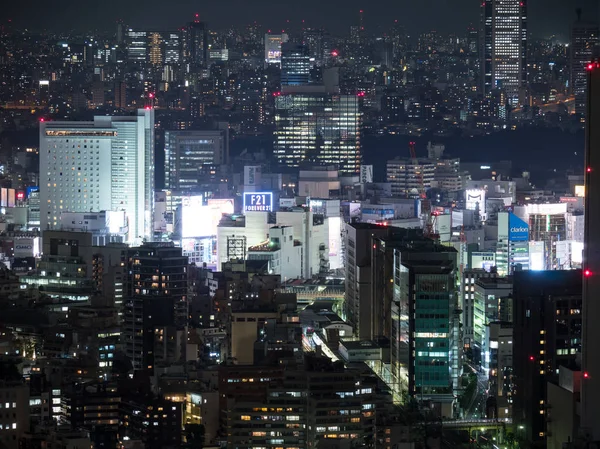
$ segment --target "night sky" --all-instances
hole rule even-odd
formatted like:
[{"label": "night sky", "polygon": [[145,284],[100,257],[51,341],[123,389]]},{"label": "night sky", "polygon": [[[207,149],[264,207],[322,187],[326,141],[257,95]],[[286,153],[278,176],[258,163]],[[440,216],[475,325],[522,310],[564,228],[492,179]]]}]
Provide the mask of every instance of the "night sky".
[{"label": "night sky", "polygon": [[[120,18],[133,27],[161,29],[173,29],[190,20],[194,12],[200,13],[202,19],[215,29],[244,25],[255,20],[264,26],[275,30],[281,28],[299,28],[303,18],[306,26],[324,26],[333,33],[345,33],[350,24],[357,21],[359,8],[365,9],[365,27],[374,31],[387,28],[395,18],[405,26],[410,34],[434,29],[440,32],[462,32],[469,24],[479,22],[479,0],[262,0],[222,0],[218,1],[166,0],[103,0],[99,1],[65,0],[4,0],[0,9],[0,23],[6,23],[6,19],[12,19],[14,26],[59,31],[68,29],[85,30],[95,29],[112,31],[115,20]],[[533,36],[546,37],[554,34],[564,39],[568,36],[569,23],[575,19],[575,7],[584,7],[584,17],[597,21],[599,0],[528,0],[530,30]],[[293,20],[290,25],[286,24],[287,19]]]}]

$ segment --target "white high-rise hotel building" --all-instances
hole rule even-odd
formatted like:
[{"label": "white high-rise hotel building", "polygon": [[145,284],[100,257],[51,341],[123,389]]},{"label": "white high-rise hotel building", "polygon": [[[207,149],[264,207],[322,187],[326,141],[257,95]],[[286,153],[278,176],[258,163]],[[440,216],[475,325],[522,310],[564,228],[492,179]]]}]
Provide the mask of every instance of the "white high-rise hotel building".
[{"label": "white high-rise hotel building", "polygon": [[154,182],[154,110],[140,108],[134,116],[95,116],[92,122],[40,122],[40,221],[42,230],[60,228],[60,213],[65,212],[92,212],[125,210],[128,221],[128,243],[139,243],[143,238],[151,239],[152,233]]}]

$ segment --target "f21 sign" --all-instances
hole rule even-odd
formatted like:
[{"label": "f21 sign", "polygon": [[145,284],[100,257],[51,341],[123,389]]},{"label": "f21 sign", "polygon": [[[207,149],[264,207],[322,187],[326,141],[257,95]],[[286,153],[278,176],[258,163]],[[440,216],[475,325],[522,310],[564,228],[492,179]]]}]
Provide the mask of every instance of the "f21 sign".
[{"label": "f21 sign", "polygon": [[273,210],[273,192],[252,192],[250,193],[244,193],[244,212],[257,211],[265,211],[269,212]]}]

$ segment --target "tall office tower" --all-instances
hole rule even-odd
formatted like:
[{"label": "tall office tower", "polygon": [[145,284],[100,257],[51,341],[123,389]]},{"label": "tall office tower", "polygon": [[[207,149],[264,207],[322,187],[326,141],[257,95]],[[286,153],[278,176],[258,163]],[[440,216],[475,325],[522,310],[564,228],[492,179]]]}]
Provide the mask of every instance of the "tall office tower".
[{"label": "tall office tower", "polygon": [[136,31],[129,29],[126,34],[127,60],[129,62],[138,64],[145,63],[146,59],[147,51],[148,40],[146,31]]},{"label": "tall office tower", "polygon": [[181,45],[181,37],[179,32],[166,32],[163,33],[165,45],[164,56],[164,63],[172,65],[173,64],[179,64],[181,61],[181,54],[182,50]]},{"label": "tall office tower", "polygon": [[116,42],[120,45],[123,41],[125,36],[126,30],[123,20],[119,19],[117,21],[116,38]]},{"label": "tall office tower", "polygon": [[305,85],[309,83],[311,65],[309,48],[305,45],[288,42],[282,44],[281,51],[281,86]]},{"label": "tall office tower", "polygon": [[361,163],[361,134],[362,114],[360,110],[360,99],[355,95],[341,95],[322,92],[289,92],[276,96],[274,156],[281,167],[297,167],[306,162],[337,166],[340,172],[348,174],[359,172]]},{"label": "tall office tower", "polygon": [[114,107],[119,109],[127,107],[126,95],[127,87],[125,81],[114,81]]},{"label": "tall office tower", "polygon": [[40,122],[40,170],[43,180],[40,184],[40,220],[42,229],[59,229],[61,212],[92,212],[125,210],[128,221],[128,242],[140,242],[145,238],[151,238],[154,196],[154,109],[139,109],[134,116],[95,116],[93,121],[77,122]]},{"label": "tall office tower", "polygon": [[99,79],[95,79],[92,84],[92,104],[96,107],[100,107],[104,106],[105,100],[105,86],[103,81]]},{"label": "tall office tower", "polygon": [[586,67],[591,62],[594,55],[594,48],[599,42],[599,28],[598,23],[581,21],[581,9],[577,9],[577,21],[571,25],[570,40],[570,71],[569,84],[571,93],[575,95],[575,111],[583,120],[586,110],[587,76]]},{"label": "tall office tower", "polygon": [[[534,446],[545,443],[547,421],[552,418],[552,410],[546,406],[546,383],[558,381],[558,366],[573,368],[582,346],[582,286],[580,269],[568,271],[516,271],[514,275],[513,305],[514,311],[514,321],[513,362],[515,387],[513,409],[513,421],[523,429],[526,440]],[[594,424],[598,423],[596,414]]]},{"label": "tall office tower", "polygon": [[356,336],[361,339],[372,339],[372,315],[371,310],[373,302],[371,284],[371,259],[373,239],[388,235],[390,228],[367,223],[346,223],[344,233],[345,263],[345,298],[344,305],[346,320],[353,326]]},{"label": "tall office tower", "polygon": [[[376,241],[374,246],[373,281],[375,289],[383,289],[384,284],[390,285],[387,296],[378,296],[373,309],[374,322],[381,328],[389,329],[391,342],[390,355],[392,373],[403,392],[407,391],[411,396],[433,401],[440,407],[442,417],[453,417],[452,405],[454,397],[460,386],[458,381],[462,372],[460,319],[456,287],[457,267],[457,252],[452,248],[444,247],[412,230],[401,230],[389,238]],[[391,312],[384,314],[384,309],[389,306]]]},{"label": "tall office tower", "polygon": [[208,31],[207,24],[200,21],[197,13],[193,22],[188,23],[183,32],[183,62],[189,66],[188,70],[193,72],[200,68],[206,67],[208,59]]},{"label": "tall office tower", "polygon": [[281,50],[282,44],[288,42],[288,35],[284,33],[285,34],[266,34],[264,38],[264,49],[265,67],[271,64],[280,65],[281,63]]},{"label": "tall office tower", "polygon": [[146,62],[153,66],[157,66],[162,64],[164,60],[164,39],[162,33],[156,32],[148,32],[147,35],[148,42],[147,45],[147,49]]},{"label": "tall office tower", "polygon": [[126,270],[123,317],[124,321],[121,336],[125,352],[136,370],[146,370],[153,372],[154,367],[161,362],[175,362],[183,359],[183,354],[181,348],[185,346],[187,339],[185,332],[188,313],[188,291],[187,272],[188,258],[182,255],[182,249],[175,247],[172,242],[165,243],[153,242],[145,243],[139,247],[131,247],[125,251],[125,262]]},{"label": "tall office tower", "polygon": [[213,166],[227,164],[229,157],[229,132],[228,123],[222,122],[217,130],[175,131],[165,131],[165,189],[192,190],[199,187],[202,167],[206,165]]},{"label": "tall office tower", "polygon": [[600,314],[600,238],[600,180],[597,175],[600,169],[600,64],[596,61],[589,65],[588,76],[585,164],[585,210],[584,217],[585,223],[583,265],[583,321],[582,366],[583,373],[582,387],[581,426],[585,434],[593,441],[600,442],[600,426],[598,426],[598,417],[600,417],[600,357],[598,357],[598,342],[600,342],[600,327],[597,322]]},{"label": "tall office tower", "polygon": [[500,89],[505,91],[510,105],[515,106],[522,102],[527,80],[527,0],[483,0],[482,5],[483,51],[481,64],[484,96],[489,96],[494,89]]}]

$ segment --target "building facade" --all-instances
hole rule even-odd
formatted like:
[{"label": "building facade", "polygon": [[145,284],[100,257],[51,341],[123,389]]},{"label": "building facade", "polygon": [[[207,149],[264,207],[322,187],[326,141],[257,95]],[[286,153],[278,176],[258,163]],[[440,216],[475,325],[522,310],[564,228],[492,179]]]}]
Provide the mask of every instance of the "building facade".
[{"label": "building facade", "polygon": [[118,117],[96,116],[91,122],[40,122],[40,177],[40,217],[41,229],[56,229],[60,227],[60,216],[62,212],[92,212],[125,210],[129,227],[128,242],[138,242],[152,236],[152,225],[154,197],[154,111],[150,109],[139,109],[135,115]]},{"label": "building facade", "polygon": [[575,96],[575,112],[583,117],[586,111],[587,85],[587,67],[591,62],[594,55],[594,48],[599,42],[599,28],[597,23],[591,22],[586,22],[581,20],[581,12],[579,9],[578,14],[578,20],[571,25],[569,52],[570,50],[570,72],[569,83],[571,91]]},{"label": "building facade", "polygon": [[215,130],[173,131],[169,130],[165,131],[165,189],[192,190],[199,187],[202,166],[216,166],[228,163],[229,155],[229,131],[227,123],[223,123]]},{"label": "building facade", "polygon": [[182,256],[182,249],[174,247],[173,243],[162,243],[154,242],[127,249],[125,253],[125,264],[128,274],[125,280],[123,326],[121,335],[124,350],[136,370],[146,370],[152,373],[156,363],[160,361],[175,361],[181,358],[181,344],[185,344],[186,340],[182,340],[180,333],[184,330],[187,323],[188,307],[187,257]]},{"label": "building facade", "polygon": [[483,30],[482,65],[483,95],[488,96],[496,89],[505,90],[510,106],[516,106],[524,99],[523,90],[526,86],[527,80],[527,2],[522,0],[483,0],[482,5],[482,26]]},{"label": "building facade", "polygon": [[309,48],[305,45],[288,42],[281,45],[281,86],[296,85],[305,85],[309,83],[311,65]]},{"label": "building facade", "polygon": [[359,97],[351,95],[343,95],[324,93],[294,93],[277,94],[275,101],[275,131],[274,152],[275,160],[283,167],[298,167],[305,162],[311,162],[323,165],[336,165],[341,173],[352,174],[359,172],[361,163],[361,133],[362,115],[359,105]]}]

